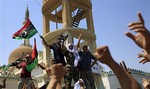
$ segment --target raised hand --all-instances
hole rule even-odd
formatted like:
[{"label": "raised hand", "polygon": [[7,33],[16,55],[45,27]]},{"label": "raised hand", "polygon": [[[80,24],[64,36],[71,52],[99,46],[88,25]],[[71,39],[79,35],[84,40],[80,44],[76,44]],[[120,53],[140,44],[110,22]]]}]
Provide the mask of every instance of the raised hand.
[{"label": "raised hand", "polygon": [[[126,77],[126,79],[130,79],[126,81],[128,84],[129,85],[127,88],[124,89],[142,89],[139,83],[134,79],[133,76],[131,75],[131,72],[129,72],[124,61],[123,61],[120,63],[120,66],[122,68],[122,70],[124,70],[124,74],[126,74],[127,77]],[[121,82],[123,82],[123,80]],[[131,86],[130,86],[131,83]],[[125,77],[124,78],[125,78]],[[129,80],[130,80],[130,81]]]},{"label": "raised hand", "polygon": [[[47,68],[47,73],[48,71],[51,75],[51,78],[47,88],[48,89],[61,89],[61,87],[59,83],[60,81],[64,76],[67,71],[65,67],[62,67],[64,66],[60,63],[58,64],[56,64],[52,65],[48,70]],[[57,87],[58,88],[56,88],[56,87]]]},{"label": "raised hand", "polygon": [[94,54],[95,58],[101,62],[105,64],[110,64],[111,62],[112,60],[113,62],[113,59],[111,55],[108,47],[106,46],[102,46],[98,48],[97,48],[95,53]]},{"label": "raised hand", "polygon": [[47,68],[47,73],[48,71],[51,75],[53,77],[59,81],[62,77],[63,78],[66,72],[67,71],[65,67],[62,67],[64,66],[60,63],[58,64],[51,65],[53,66],[48,69]]},{"label": "raised hand", "polygon": [[77,46],[76,44],[77,50],[80,46],[80,42],[83,35],[81,33],[78,38]]},{"label": "raised hand", "polygon": [[139,58],[143,57],[144,58],[140,60],[140,63],[145,64],[146,62],[150,62],[150,53],[149,55],[147,51],[143,49],[142,52],[143,50],[144,54],[138,54],[138,58]]},{"label": "raised hand", "polygon": [[146,28],[144,24],[144,20],[140,12],[138,14],[139,21],[137,22],[130,23],[128,26],[130,30],[131,30],[137,33],[136,34],[136,35],[131,34],[133,33],[127,32],[125,33],[128,37],[134,41],[138,46],[144,49],[149,53],[150,51],[150,43],[149,38],[150,40],[150,34],[148,30]]},{"label": "raised hand", "polygon": [[84,34],[80,34],[79,37],[79,39],[81,39],[83,35]]},{"label": "raised hand", "polygon": [[131,74],[131,72],[129,72],[124,61],[123,60],[120,64],[120,66],[127,74]]},{"label": "raised hand", "polygon": [[42,40],[42,42],[43,42],[45,46],[49,47],[51,45],[48,45],[43,36],[39,35]]},{"label": "raised hand", "polygon": [[[124,62],[122,62],[119,66],[119,64],[115,62],[111,55],[108,47],[107,46],[104,46],[97,48],[95,53],[94,54],[95,58],[101,62],[105,64],[111,68],[118,79],[120,83],[122,89],[142,89],[137,82],[131,75],[128,71],[126,66]],[[124,85],[126,84],[129,86]]]},{"label": "raised hand", "polygon": [[142,81],[144,89],[150,89],[150,85],[149,81],[145,78],[142,78]]}]

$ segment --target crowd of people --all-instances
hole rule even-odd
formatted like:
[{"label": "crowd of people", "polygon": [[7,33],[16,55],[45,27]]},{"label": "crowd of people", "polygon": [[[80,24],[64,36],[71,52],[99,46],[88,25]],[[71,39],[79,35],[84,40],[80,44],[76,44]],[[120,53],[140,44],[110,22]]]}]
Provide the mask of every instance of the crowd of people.
[{"label": "crowd of people", "polygon": [[[122,89],[142,89],[141,85],[134,79],[129,71],[128,71],[124,61],[119,64],[116,62],[115,61],[111,55],[110,51],[108,46],[102,46],[98,48],[97,48],[95,53],[94,54],[94,58],[102,63],[106,64],[107,65],[111,68],[118,79]],[[133,34],[129,32],[125,33],[128,37],[132,39],[141,49],[142,47],[142,49],[144,53],[142,54],[143,53],[138,54],[138,58],[143,58],[140,61],[140,63],[145,64],[143,63],[150,62],[150,53],[149,55],[150,49],[150,41],[149,43],[150,38],[150,34],[148,30],[146,28],[144,24],[144,20],[140,12],[138,14],[139,20],[138,22],[134,22],[129,24],[129,29],[136,32],[136,35],[133,35]],[[60,81],[60,78],[58,80],[58,78],[54,78],[55,83],[49,83],[48,89],[62,89],[60,88],[55,88],[57,87],[57,83],[59,83],[58,81],[56,84],[56,80]],[[150,81],[144,78],[141,80],[143,83],[143,87],[146,89],[150,89]],[[61,79],[64,76],[65,76],[65,72],[67,72],[65,67],[61,66],[63,68],[61,69],[66,71],[52,71],[56,74],[58,72],[62,74]],[[86,75],[82,75],[85,76],[83,77],[80,78],[83,78],[85,85],[83,84],[86,88],[92,89],[96,89],[92,87],[92,83],[90,81],[90,86],[87,87],[85,82],[89,79],[84,80],[84,77],[88,78],[90,77],[86,77]],[[86,66],[87,65],[83,66],[81,64],[81,67],[83,70],[85,66],[85,71],[84,69],[85,74],[88,71],[89,65]],[[89,57],[90,60],[92,58],[89,56],[86,56],[87,58],[85,58],[86,60],[87,61],[83,63],[87,64],[86,63],[88,60],[88,57]],[[87,49],[85,48],[88,46],[83,46],[83,51]],[[57,64],[54,66],[53,67],[59,66],[62,64]],[[61,75],[54,75],[56,77],[56,76],[59,77]],[[83,57],[82,58],[82,53],[81,56],[81,61]],[[53,79],[49,81],[53,81]],[[92,80],[93,79],[89,80],[92,81]],[[84,61],[84,59],[82,60]],[[82,83],[81,85],[82,87]],[[80,55],[80,52],[79,53]],[[86,70],[87,68],[87,71]]]},{"label": "crowd of people", "polygon": [[[64,43],[68,36],[69,35],[65,36],[61,35],[60,36],[57,40],[56,43],[49,45],[42,36],[40,36],[45,46],[46,46],[53,50],[54,58],[54,60],[52,60],[52,65],[48,66],[50,65],[38,64],[37,66],[46,71],[48,76],[49,82],[44,85],[44,86],[40,87],[36,87],[32,79],[31,75],[31,71],[28,71],[26,66],[32,63],[32,55],[28,54],[24,56],[22,61],[21,62],[16,64],[16,68],[22,68],[21,72],[20,81],[18,85],[18,89],[62,89],[62,85],[61,84],[62,78],[64,78],[65,87],[63,88],[68,89],[72,89],[71,84],[72,79],[73,79],[75,83],[74,85],[74,89],[96,89],[92,71],[91,68],[96,62],[96,61],[100,61],[101,63],[105,64],[110,67],[118,79],[121,86],[121,89],[142,89],[142,86],[136,81],[128,70],[124,61],[118,64],[111,55],[111,53],[108,46],[102,46],[96,49],[95,53],[93,55],[89,50],[87,45],[84,45],[81,51],[80,45],[80,41],[84,35],[80,34],[78,39],[77,45],[72,44],[74,43],[69,43],[67,47],[64,46]],[[148,62],[150,62],[150,40],[149,42],[150,37],[150,33],[146,27],[145,28],[144,20],[140,12],[138,14],[139,21],[137,22],[133,22],[128,25],[129,29],[130,30],[136,32],[135,36],[132,33],[128,32],[125,33],[127,37],[131,39],[142,49],[143,53],[138,53],[138,58],[142,58],[140,61],[140,63],[144,64]],[[142,80],[144,89],[150,89],[150,80],[143,78]],[[4,78],[3,83],[3,85],[0,85],[0,88],[5,88],[6,86],[6,78]],[[94,62],[91,61],[94,60]]]}]

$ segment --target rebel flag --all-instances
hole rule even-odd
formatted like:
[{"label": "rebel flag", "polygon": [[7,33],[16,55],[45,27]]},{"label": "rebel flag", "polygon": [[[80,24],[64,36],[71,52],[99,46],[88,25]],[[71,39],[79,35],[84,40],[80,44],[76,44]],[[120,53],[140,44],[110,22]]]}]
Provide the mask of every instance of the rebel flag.
[{"label": "rebel flag", "polygon": [[36,28],[34,26],[30,20],[28,19],[27,21],[22,28],[15,33],[13,35],[13,39],[28,39],[35,35],[37,32]]},{"label": "rebel flag", "polygon": [[37,65],[38,63],[38,54],[36,46],[36,39],[34,39],[34,47],[32,51],[32,63],[27,65],[26,68],[30,73]]}]

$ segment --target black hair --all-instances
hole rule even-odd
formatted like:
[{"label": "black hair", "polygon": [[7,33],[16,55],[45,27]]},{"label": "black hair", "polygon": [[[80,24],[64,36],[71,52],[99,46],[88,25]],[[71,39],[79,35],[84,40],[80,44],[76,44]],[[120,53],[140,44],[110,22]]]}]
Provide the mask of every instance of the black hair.
[{"label": "black hair", "polygon": [[89,46],[85,45],[81,48],[89,48],[87,47]]}]

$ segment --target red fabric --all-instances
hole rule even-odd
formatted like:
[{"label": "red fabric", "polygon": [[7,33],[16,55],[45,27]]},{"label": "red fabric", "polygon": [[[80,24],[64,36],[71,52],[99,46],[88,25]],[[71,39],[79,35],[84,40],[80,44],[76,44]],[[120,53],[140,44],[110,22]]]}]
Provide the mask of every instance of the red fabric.
[{"label": "red fabric", "polygon": [[37,53],[36,43],[36,39],[34,39],[34,47],[32,51],[32,60],[33,62],[36,57],[37,59],[38,51]]},{"label": "red fabric", "polygon": [[26,30],[26,29],[30,24],[30,20],[28,19],[25,25],[19,30],[15,33],[14,32],[13,37],[19,36],[22,31]]},{"label": "red fabric", "polygon": [[28,72],[26,68],[27,64],[26,62],[22,62],[21,64],[22,68],[21,73],[21,78],[31,78],[31,72]]}]

